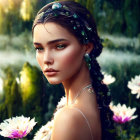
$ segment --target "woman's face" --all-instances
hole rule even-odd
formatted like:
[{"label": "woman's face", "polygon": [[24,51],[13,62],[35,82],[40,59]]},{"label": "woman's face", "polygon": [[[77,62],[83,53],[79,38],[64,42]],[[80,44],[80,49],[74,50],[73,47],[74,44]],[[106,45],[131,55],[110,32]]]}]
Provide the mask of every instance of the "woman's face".
[{"label": "woman's face", "polygon": [[85,53],[85,49],[84,45],[82,46],[74,36],[64,28],[61,26],[52,22],[49,22],[44,25],[43,24],[39,24],[35,26],[33,36],[33,40],[34,46],[36,50],[36,58],[45,76],[49,82],[49,83],[54,84],[58,84],[66,81],[71,79],[78,74],[79,70],[85,65],[83,57]]}]

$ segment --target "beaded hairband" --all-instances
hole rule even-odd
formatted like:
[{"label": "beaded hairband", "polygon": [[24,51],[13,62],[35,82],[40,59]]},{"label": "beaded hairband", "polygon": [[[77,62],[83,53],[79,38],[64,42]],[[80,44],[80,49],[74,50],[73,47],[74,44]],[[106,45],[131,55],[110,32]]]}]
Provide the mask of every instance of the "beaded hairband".
[{"label": "beaded hairband", "polygon": [[73,30],[79,33],[79,34],[82,38],[83,43],[86,44],[89,42],[89,38],[87,34],[87,32],[90,32],[88,31],[92,32],[92,28],[90,28],[89,24],[81,17],[75,13],[66,6],[59,3],[54,3],[51,8],[50,8],[44,12],[40,12],[42,13],[38,14],[37,19],[40,20],[44,19],[48,19],[59,16],[62,15],[60,16],[65,16],[71,18],[71,20],[70,21],[73,27]]}]

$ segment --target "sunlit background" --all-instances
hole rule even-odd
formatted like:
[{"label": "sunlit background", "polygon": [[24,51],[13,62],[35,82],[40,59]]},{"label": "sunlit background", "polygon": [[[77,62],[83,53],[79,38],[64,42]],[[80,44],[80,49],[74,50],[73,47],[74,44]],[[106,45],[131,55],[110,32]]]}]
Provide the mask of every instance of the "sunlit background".
[{"label": "sunlit background", "polygon": [[[34,117],[38,123],[34,130],[26,139],[30,140],[38,128],[52,118],[51,117],[56,105],[60,98],[64,93],[61,85],[55,85],[57,86],[50,85],[44,77],[37,63],[35,56],[35,51],[32,42],[32,24],[37,11],[43,6],[52,0],[0,0],[0,122],[13,116],[23,115],[29,117]],[[99,34],[103,42],[104,50],[98,60],[102,68],[102,70],[116,78],[115,82],[109,85],[110,90],[112,97],[112,99],[115,104],[119,103],[138,108],[137,109],[135,114],[140,115],[140,99],[137,99],[135,94],[131,94],[131,90],[127,86],[129,81],[137,75],[140,75],[140,4],[140,0],[75,0],[88,8],[93,15],[98,29]],[[140,122],[139,117],[123,127],[126,129],[122,132],[124,134],[123,140],[140,140]],[[0,140],[3,140],[3,137],[0,137]],[[116,139],[120,140],[120,136]]]}]

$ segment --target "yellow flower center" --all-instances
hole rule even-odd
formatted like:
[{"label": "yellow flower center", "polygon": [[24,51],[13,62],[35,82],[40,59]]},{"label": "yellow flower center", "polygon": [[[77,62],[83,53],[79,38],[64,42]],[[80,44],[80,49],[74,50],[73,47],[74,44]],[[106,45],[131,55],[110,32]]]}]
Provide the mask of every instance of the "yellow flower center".
[{"label": "yellow flower center", "polygon": [[21,135],[23,134],[23,131],[21,130],[17,132]]}]

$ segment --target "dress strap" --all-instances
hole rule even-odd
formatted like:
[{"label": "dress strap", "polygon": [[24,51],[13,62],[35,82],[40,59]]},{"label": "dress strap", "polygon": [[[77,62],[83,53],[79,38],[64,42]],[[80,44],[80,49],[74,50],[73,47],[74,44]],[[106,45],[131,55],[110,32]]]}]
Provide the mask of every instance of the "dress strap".
[{"label": "dress strap", "polygon": [[90,130],[90,132],[92,139],[93,140],[93,137],[90,125],[88,120],[84,114],[80,109],[76,107],[71,107],[74,109],[75,109],[80,112],[85,119],[88,126]]}]

